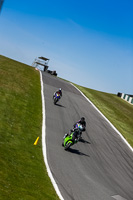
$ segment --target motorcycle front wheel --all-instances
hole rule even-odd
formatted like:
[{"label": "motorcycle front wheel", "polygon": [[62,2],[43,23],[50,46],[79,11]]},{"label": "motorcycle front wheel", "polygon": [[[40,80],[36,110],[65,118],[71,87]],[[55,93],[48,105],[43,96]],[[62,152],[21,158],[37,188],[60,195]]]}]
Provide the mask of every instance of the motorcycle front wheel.
[{"label": "motorcycle front wheel", "polygon": [[64,148],[64,142],[63,140],[62,145]]},{"label": "motorcycle front wheel", "polygon": [[54,104],[58,103],[57,102],[57,99],[55,97],[54,99]]},{"label": "motorcycle front wheel", "polygon": [[71,144],[70,141],[69,144],[68,142],[64,148],[66,150],[68,150],[70,148]]}]

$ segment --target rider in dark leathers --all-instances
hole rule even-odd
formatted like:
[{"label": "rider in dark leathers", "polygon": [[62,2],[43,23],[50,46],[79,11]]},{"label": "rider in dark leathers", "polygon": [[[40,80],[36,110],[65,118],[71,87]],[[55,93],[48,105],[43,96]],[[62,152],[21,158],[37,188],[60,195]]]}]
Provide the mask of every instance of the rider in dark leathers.
[{"label": "rider in dark leathers", "polygon": [[81,119],[73,125],[73,128],[75,128],[77,123],[82,125],[83,129],[84,132],[86,129],[86,122],[84,117],[81,117]]},{"label": "rider in dark leathers", "polygon": [[[73,132],[74,131],[74,135],[76,135],[76,138],[80,139],[79,138],[83,138],[81,136],[83,131],[84,132],[86,130],[86,122],[84,117],[81,117],[81,119],[73,125],[73,129],[72,130],[70,130],[70,134],[71,134],[71,132]],[[79,134],[78,135],[75,133],[76,132],[76,126],[78,124],[82,125],[82,131],[80,132],[80,135]],[[78,133],[79,133],[79,132]]]},{"label": "rider in dark leathers", "polygon": [[[81,119],[73,125],[73,130],[72,128],[69,132],[69,134],[65,134],[64,138],[71,134],[73,132],[74,132],[72,140],[73,140],[73,143],[75,141],[76,142],[80,139],[78,138],[82,138],[81,137],[82,132],[86,130],[86,122],[84,117],[81,117]],[[82,125],[82,130],[80,130],[80,134],[79,135],[79,130],[80,129],[76,128],[76,125],[77,123],[81,125]]]}]

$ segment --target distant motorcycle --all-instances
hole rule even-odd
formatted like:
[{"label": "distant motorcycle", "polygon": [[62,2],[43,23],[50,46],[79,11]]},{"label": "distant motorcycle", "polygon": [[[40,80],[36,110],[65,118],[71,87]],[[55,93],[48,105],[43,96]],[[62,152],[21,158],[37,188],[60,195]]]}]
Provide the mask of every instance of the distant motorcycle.
[{"label": "distant motorcycle", "polygon": [[59,101],[60,97],[60,94],[56,93],[53,99],[54,99],[54,104],[55,104]]},{"label": "distant motorcycle", "polygon": [[[83,129],[82,125],[78,124],[77,123],[77,127],[72,131],[70,135],[69,134],[65,134],[63,138],[62,146],[64,147],[64,150],[67,150],[73,145],[79,141],[81,134],[81,133]],[[75,137],[75,135],[76,133],[77,137]]]}]

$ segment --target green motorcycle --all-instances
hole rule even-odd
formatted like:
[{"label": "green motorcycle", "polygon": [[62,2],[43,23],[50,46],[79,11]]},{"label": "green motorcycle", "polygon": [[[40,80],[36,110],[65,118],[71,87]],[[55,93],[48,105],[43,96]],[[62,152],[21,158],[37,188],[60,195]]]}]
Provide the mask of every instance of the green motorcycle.
[{"label": "green motorcycle", "polygon": [[63,138],[62,146],[64,147],[64,150],[68,150],[71,146],[78,142],[82,131],[83,129],[82,125],[78,124],[76,128],[72,131],[70,135],[69,134],[65,134]]}]

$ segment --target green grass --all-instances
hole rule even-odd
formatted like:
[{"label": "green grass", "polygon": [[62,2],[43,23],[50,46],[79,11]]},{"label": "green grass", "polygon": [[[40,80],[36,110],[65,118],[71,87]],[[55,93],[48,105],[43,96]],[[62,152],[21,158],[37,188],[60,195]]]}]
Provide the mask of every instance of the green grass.
[{"label": "green grass", "polygon": [[93,103],[107,118],[121,133],[131,146],[133,147],[133,106],[116,95],[115,94],[111,94],[98,91],[83,87],[75,84],[75,86],[81,90]]},{"label": "green grass", "polygon": [[[59,199],[56,194],[54,189],[48,176],[43,159],[42,150],[41,132],[42,126],[42,109],[41,96],[40,75],[38,71],[31,67],[22,63],[12,60],[3,56],[0,56],[0,199],[5,200],[9,199],[12,200],[55,200]],[[39,140],[38,145],[34,146],[34,142],[39,135]]]}]

